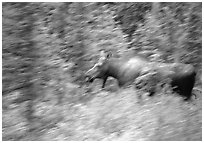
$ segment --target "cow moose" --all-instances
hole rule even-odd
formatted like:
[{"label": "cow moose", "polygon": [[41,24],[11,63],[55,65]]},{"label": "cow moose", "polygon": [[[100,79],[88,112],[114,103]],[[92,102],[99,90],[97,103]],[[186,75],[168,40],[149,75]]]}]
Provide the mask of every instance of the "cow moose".
[{"label": "cow moose", "polygon": [[86,77],[86,81],[91,82],[92,82],[97,78],[99,78],[103,80],[102,88],[106,87],[105,86],[106,81],[109,76],[114,78],[117,79],[119,87],[126,85],[129,83],[130,83],[134,82],[135,78],[137,78],[140,74],[141,70],[148,62],[149,61],[145,58],[141,56],[127,57],[121,59],[117,58],[110,58],[110,55],[105,53],[102,50],[101,55],[102,55],[97,63],[89,70],[85,73]]},{"label": "cow moose", "polygon": [[[185,97],[186,100],[190,98],[191,96],[192,90],[194,86],[196,73],[195,69],[192,65],[188,64],[176,63],[165,63],[151,62],[146,58],[139,55],[134,56],[130,57],[120,58],[110,58],[109,54],[107,54],[102,51],[101,56],[98,62],[89,70],[85,73],[87,82],[92,82],[97,78],[102,79],[103,81],[102,88],[106,87],[105,86],[106,81],[109,76],[114,78],[117,79],[119,87],[121,87],[127,84],[133,83],[139,77],[153,70],[157,73],[157,80],[160,81],[164,79],[165,78],[169,78],[171,82],[170,81],[170,85],[173,87],[174,91]],[[151,91],[150,95],[154,94],[156,89],[152,88]]]}]

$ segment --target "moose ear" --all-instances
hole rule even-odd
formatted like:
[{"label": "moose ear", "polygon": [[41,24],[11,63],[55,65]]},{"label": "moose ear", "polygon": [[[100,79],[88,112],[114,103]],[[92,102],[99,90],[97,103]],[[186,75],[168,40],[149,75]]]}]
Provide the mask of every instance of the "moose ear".
[{"label": "moose ear", "polygon": [[106,56],[107,59],[111,57],[112,57],[112,53],[110,52],[108,52]]},{"label": "moose ear", "polygon": [[105,51],[101,50],[103,51],[100,51],[100,57],[105,57]]},{"label": "moose ear", "polygon": [[100,53],[100,57],[104,59],[107,59],[111,57],[112,55],[112,53],[110,52],[101,51]]}]

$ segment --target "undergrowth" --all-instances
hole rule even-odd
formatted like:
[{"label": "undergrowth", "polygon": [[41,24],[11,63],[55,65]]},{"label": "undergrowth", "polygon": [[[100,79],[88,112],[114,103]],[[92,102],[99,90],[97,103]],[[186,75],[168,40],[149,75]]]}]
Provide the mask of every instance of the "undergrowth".
[{"label": "undergrowth", "polygon": [[[136,90],[132,87],[130,87],[114,90],[113,91],[109,88],[100,91],[100,86],[97,84],[89,88],[93,89],[89,91],[84,87],[80,89],[77,85],[67,86],[67,95],[63,97],[62,104],[53,99],[54,93],[49,92],[50,95],[39,101],[36,100],[34,104],[34,115],[35,119],[32,125],[33,129],[32,131],[28,130],[26,122],[24,118],[17,116],[24,113],[24,109],[25,103],[19,106],[8,107],[7,110],[3,110],[3,140],[16,140],[17,138],[20,140],[72,140],[76,141],[89,140],[89,141],[96,140],[129,140],[127,141],[150,140],[201,140],[202,121],[201,118],[201,102],[199,99],[186,102],[181,97],[176,94],[161,92],[152,97],[146,96],[141,90]],[[142,94],[141,100],[137,97]]]}]

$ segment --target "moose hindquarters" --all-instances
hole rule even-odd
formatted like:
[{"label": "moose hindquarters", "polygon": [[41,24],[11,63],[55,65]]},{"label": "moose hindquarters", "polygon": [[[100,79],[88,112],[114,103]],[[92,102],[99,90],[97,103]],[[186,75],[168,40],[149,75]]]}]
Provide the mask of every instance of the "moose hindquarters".
[{"label": "moose hindquarters", "polygon": [[172,80],[172,84],[171,82],[172,87],[176,87],[174,89],[174,91],[178,93],[185,98],[184,99],[184,100],[188,100],[190,99],[192,95],[192,91],[195,83],[195,75],[191,75],[193,76],[189,76],[188,78],[184,78],[183,80],[176,79],[178,80]]}]

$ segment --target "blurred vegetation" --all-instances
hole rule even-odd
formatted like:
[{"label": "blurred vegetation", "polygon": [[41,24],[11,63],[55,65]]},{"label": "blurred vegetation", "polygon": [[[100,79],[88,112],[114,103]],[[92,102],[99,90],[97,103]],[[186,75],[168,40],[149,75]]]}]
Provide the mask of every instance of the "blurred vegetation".
[{"label": "blurred vegetation", "polygon": [[109,80],[106,91],[99,91],[101,82],[97,81],[93,84],[88,86],[84,82],[84,72],[92,66],[97,60],[99,55],[99,51],[103,49],[112,52],[114,56],[120,56],[128,52],[143,54],[153,61],[190,63],[195,66],[198,73],[196,85],[201,87],[202,68],[202,3],[116,3],[112,2],[94,3],[22,3],[11,3],[3,2],[2,7],[2,101],[2,136],[3,140],[202,140],[202,125],[201,112],[202,114],[201,97],[193,103],[183,102],[181,98],[173,94],[161,92],[156,97],[150,98],[144,96],[144,102],[142,105],[137,102],[137,96],[144,93],[131,88],[123,89],[118,93],[117,85],[114,80]]}]

